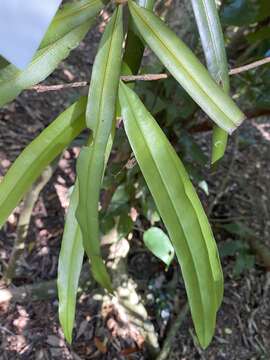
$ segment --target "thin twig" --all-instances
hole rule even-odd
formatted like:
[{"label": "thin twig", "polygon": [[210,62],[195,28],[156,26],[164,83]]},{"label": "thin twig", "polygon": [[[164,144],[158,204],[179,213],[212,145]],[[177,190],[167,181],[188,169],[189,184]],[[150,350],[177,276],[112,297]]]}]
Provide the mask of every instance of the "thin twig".
[{"label": "thin twig", "polygon": [[26,90],[34,90],[40,93],[52,91],[58,91],[60,90],[74,88],[85,87],[89,85],[89,83],[85,81],[79,81],[81,82],[66,83],[62,84],[50,85],[40,85],[40,84],[33,86]]},{"label": "thin twig", "polygon": [[252,63],[235,68],[230,70],[229,73],[231,75],[235,75],[261,66],[265,64],[270,63],[270,56],[263,59],[256,61]]},{"label": "thin twig", "polygon": [[[84,81],[79,82],[67,83],[62,84],[50,85],[41,85],[39,84],[31,87],[27,90],[34,90],[40,93],[44,92],[53,91],[57,91],[65,89],[84,87],[89,86],[89,83],[85,81]],[[162,74],[145,74],[139,75],[121,76],[121,80],[125,82],[140,81],[153,81],[168,78],[168,74],[164,73],[160,73]]]},{"label": "thin twig", "polygon": [[[81,81],[77,82],[67,83],[62,84],[48,85],[43,85],[39,84],[31,87],[26,90],[33,90],[39,93],[47,92],[52,91],[57,91],[67,89],[84,87],[89,86],[89,82],[85,81]],[[164,79],[168,79],[169,75],[165,73],[158,74],[151,74],[133,75],[121,76],[121,80],[125,82],[140,81],[154,81]],[[270,56],[260,60],[243,66],[232,69],[229,71],[229,75],[235,75],[249,70],[263,65],[270,62]]]}]

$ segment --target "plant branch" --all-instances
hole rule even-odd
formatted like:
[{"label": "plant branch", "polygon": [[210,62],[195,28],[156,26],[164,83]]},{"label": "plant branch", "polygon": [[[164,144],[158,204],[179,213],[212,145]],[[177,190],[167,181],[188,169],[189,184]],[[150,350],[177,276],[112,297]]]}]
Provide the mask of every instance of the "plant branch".
[{"label": "plant branch", "polygon": [[[85,81],[78,81],[80,82],[65,83],[61,84],[49,85],[43,85],[39,84],[31,87],[27,90],[37,91],[39,93],[47,92],[52,91],[58,91],[67,89],[84,87],[89,86],[89,82]],[[164,79],[168,79],[169,75],[165,73],[158,74],[148,74],[134,75],[120,76],[121,80],[125,82],[142,81],[154,81]],[[249,64],[232,69],[229,72],[230,75],[235,75],[249,70],[263,65],[270,62],[270,57],[266,57],[266,58],[259,60]]]},{"label": "plant branch", "polygon": [[270,56],[263,59],[253,62],[249,64],[238,67],[230,70],[229,73],[231,75],[235,75],[261,66],[265,64],[270,63]]},{"label": "plant branch", "polygon": [[[85,81],[80,81],[82,82],[76,82],[60,84],[52,85],[43,85],[39,84],[31,87],[27,90],[34,90],[40,93],[44,92],[53,91],[57,91],[65,89],[84,87],[89,86],[89,83]],[[122,76],[120,77],[122,81],[126,82],[141,81],[153,81],[168,78],[168,74],[164,73],[160,73],[162,74],[152,74],[132,75]]]}]

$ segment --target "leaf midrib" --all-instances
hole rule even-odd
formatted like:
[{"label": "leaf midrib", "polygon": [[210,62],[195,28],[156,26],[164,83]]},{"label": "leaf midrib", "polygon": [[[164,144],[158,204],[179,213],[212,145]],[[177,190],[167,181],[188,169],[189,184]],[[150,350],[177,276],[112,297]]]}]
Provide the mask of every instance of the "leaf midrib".
[{"label": "leaf midrib", "polygon": [[[91,172],[93,166],[92,162],[95,157],[96,143],[96,139],[98,135],[100,127],[101,127],[101,115],[103,107],[104,107],[103,104],[105,100],[103,95],[105,90],[105,86],[104,85],[107,81],[108,65],[110,61],[112,54],[112,44],[114,39],[115,33],[115,26],[117,22],[118,18],[118,14],[117,12],[112,28],[112,33],[110,37],[109,49],[108,56],[105,63],[105,69],[102,80],[101,94],[99,98],[98,109],[98,113],[97,117],[98,121],[97,124],[96,129],[91,129],[93,132],[93,143],[89,146],[89,150],[87,151],[91,151],[90,156],[90,160],[87,169],[86,186],[88,185]],[[86,216],[92,212],[90,207],[88,206],[93,203],[90,201],[86,201],[86,207],[87,211]],[[86,222],[87,234],[90,234],[89,223],[86,218]],[[98,257],[101,254],[97,254]],[[103,163],[103,168],[104,166],[104,161]],[[86,191],[87,193],[87,189],[85,189]]]}]

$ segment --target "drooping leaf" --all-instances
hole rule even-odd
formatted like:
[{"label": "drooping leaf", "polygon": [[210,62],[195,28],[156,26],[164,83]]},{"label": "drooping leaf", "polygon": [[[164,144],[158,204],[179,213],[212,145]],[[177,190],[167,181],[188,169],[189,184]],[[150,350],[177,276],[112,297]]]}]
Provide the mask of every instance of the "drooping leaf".
[{"label": "drooping leaf", "polygon": [[[137,74],[139,70],[144,51],[144,45],[136,32],[136,30],[131,17],[129,24],[126,42],[125,48],[125,52],[123,57],[122,72],[121,70],[122,75]],[[155,0],[134,0],[138,5],[152,11],[154,4]],[[132,86],[131,84],[128,86]]]},{"label": "drooping leaf", "polygon": [[137,29],[141,36],[163,64],[190,95],[210,117],[219,126],[229,133],[231,133],[240,125],[244,118],[243,114],[232,100],[213,80],[205,68],[191,51],[176,35],[173,31],[169,29],[165,23],[150,11],[139,7],[133,1],[129,0],[129,6],[132,17]]},{"label": "drooping leaf", "polygon": [[[208,69],[211,75],[218,85],[222,86],[225,92],[229,94],[229,82],[228,67],[225,48],[223,35],[218,13],[215,0],[203,0],[199,1],[195,0],[191,0],[192,5],[200,36]],[[212,142],[212,164],[221,159],[225,152],[227,144],[228,136],[226,132],[218,126],[214,126]]]},{"label": "drooping leaf", "polygon": [[54,43],[74,29],[86,22],[93,21],[94,19],[108,1],[106,0],[79,0],[71,2],[64,5],[59,10],[55,16],[51,24],[48,29],[42,42],[40,48],[43,48],[49,45]]},{"label": "drooping leaf", "polygon": [[134,153],[161,216],[167,229],[181,267],[185,283],[195,328],[200,342],[203,347],[207,346],[212,338],[215,326],[216,312],[221,300],[223,289],[223,278],[215,242],[205,213],[197,195],[179,158],[158,125],[145,108],[135,93],[121,82],[119,94],[125,129]]},{"label": "drooping leaf", "polygon": [[77,292],[80,274],[81,271],[84,253],[81,231],[75,216],[75,212],[77,208],[79,196],[78,191],[78,184],[76,183],[74,187],[70,198],[70,202],[66,218],[64,231],[62,239],[60,255],[59,254],[58,273],[57,281],[59,304],[59,319],[66,339],[71,345],[72,339],[72,333],[74,325]]},{"label": "drooping leaf", "polygon": [[91,261],[91,266],[94,277],[101,285],[111,291],[112,289],[109,276],[102,260],[100,248],[100,235],[98,209],[99,205],[99,197],[106,160],[106,151],[108,140],[114,124],[118,86],[121,66],[121,56],[123,39],[122,6],[116,7],[116,9],[102,37],[95,60],[92,73],[92,77],[89,92],[86,119],[87,126],[92,130],[92,136],[91,143],[82,149],[78,161],[77,169],[79,185],[79,203],[76,215],[83,235],[83,241],[85,250]]},{"label": "drooping leaf", "polygon": [[84,96],[65,111],[37,137],[30,143],[14,162],[9,170],[0,184],[0,228],[12,211],[17,205],[31,185],[40,175],[45,167],[51,163],[64,149],[85,127],[85,118],[86,98]]},{"label": "drooping leaf", "polygon": [[2,69],[0,72],[0,107],[11,101],[25,89],[40,82],[50,75],[60,62],[68,56],[71,50],[78,46],[80,42],[84,37],[93,23],[92,19],[74,29],[58,40],[50,45],[39,50],[32,61],[27,68],[23,71],[18,70],[14,65],[10,64]]},{"label": "drooping leaf", "polygon": [[144,243],[149,250],[157,257],[161,260],[169,267],[174,257],[174,249],[171,243],[169,238],[161,229],[156,227],[153,227],[144,232],[143,238],[144,242]]}]

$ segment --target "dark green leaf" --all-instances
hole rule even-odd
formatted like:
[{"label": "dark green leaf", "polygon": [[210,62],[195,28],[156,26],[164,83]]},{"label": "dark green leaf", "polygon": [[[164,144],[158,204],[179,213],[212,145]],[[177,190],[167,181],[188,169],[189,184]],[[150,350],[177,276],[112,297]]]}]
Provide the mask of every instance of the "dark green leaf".
[{"label": "dark green leaf", "polygon": [[221,18],[224,23],[228,25],[232,25],[239,26],[247,25],[261,21],[266,18],[270,15],[270,11],[269,0],[258,0],[260,1],[254,0],[227,0],[222,7],[221,14]]},{"label": "dark green leaf", "polygon": [[60,39],[74,29],[78,27],[84,23],[91,21],[92,22],[97,15],[108,1],[106,0],[77,0],[66,4],[58,11],[45,35],[40,47],[43,48],[54,43]]}]

